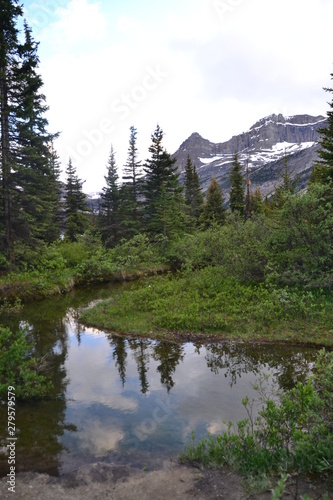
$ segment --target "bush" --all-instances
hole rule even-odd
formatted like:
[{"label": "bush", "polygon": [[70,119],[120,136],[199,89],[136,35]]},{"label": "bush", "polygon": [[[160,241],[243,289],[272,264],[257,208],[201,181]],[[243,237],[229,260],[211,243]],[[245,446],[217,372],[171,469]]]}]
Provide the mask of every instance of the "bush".
[{"label": "bush", "polygon": [[84,259],[81,263],[76,266],[74,274],[75,284],[83,284],[94,283],[111,279],[117,270],[114,262],[112,257],[112,253],[104,250],[97,252],[89,258]]},{"label": "bush", "polygon": [[127,241],[123,240],[121,244],[114,248],[113,251],[118,267],[125,270],[134,270],[142,268],[142,266],[147,267],[158,262],[157,253],[149,241],[148,237],[144,234],[140,234]]},{"label": "bush", "polygon": [[169,251],[167,257],[173,268],[185,268],[190,269],[208,266],[220,266],[225,277],[233,277],[244,283],[264,281],[265,266],[268,262],[267,243],[270,232],[269,228],[265,225],[263,217],[254,218],[245,222],[236,216],[230,214],[226,226],[213,226],[208,230],[200,232],[195,235],[189,235],[173,245]]}]

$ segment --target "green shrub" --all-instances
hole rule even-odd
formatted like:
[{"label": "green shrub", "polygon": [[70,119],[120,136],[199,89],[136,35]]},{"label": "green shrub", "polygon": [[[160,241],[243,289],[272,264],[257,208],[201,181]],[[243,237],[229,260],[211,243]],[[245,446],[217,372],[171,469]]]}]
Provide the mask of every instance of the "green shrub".
[{"label": "green shrub", "polygon": [[94,283],[106,280],[111,279],[117,270],[117,268],[113,260],[112,253],[104,250],[97,252],[88,258],[84,259],[81,263],[76,266],[74,273],[75,284],[83,284]]},{"label": "green shrub", "polygon": [[115,257],[117,263],[118,269],[131,270],[138,270],[144,267],[148,267],[157,263],[158,262],[157,253],[150,242],[147,236],[143,234],[140,234],[127,241],[123,239],[122,243],[113,249],[113,254]]}]

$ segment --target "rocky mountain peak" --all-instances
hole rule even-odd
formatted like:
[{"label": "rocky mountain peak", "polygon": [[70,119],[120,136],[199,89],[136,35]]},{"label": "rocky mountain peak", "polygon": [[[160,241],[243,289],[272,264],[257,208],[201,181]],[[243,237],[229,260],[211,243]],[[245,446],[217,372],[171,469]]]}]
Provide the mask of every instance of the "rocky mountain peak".
[{"label": "rocky mountain peak", "polygon": [[286,154],[291,168],[295,167],[295,175],[301,174],[301,182],[305,185],[317,155],[319,135],[318,128],[325,126],[326,120],[323,116],[313,116],[306,114],[285,117],[281,114],[272,114],[259,120],[247,131],[233,137],[228,141],[220,143],[214,143],[202,137],[197,131],[182,143],[180,147],[173,155],[177,160],[179,171],[183,173],[188,154],[197,168],[200,181],[204,190],[208,188],[211,179],[214,174],[227,193],[229,188],[228,173],[232,163],[233,156],[237,151],[240,162],[249,166],[252,183],[260,188],[263,195],[269,194],[274,191],[274,186],[278,178],[278,172]]}]

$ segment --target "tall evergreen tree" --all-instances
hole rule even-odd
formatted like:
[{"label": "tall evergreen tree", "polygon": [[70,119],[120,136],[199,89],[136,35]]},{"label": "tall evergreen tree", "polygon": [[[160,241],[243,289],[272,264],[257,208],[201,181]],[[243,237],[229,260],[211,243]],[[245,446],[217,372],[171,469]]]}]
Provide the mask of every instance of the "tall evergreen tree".
[{"label": "tall evergreen tree", "polygon": [[242,171],[242,167],[238,159],[237,152],[234,156],[231,171],[230,169],[229,178],[231,183],[230,194],[230,208],[231,212],[238,212],[241,216],[245,216],[245,199],[244,184],[245,186],[244,177]]},{"label": "tall evergreen tree", "polygon": [[1,116],[1,181],[0,196],[2,205],[0,225],[0,231],[3,235],[3,248],[10,262],[14,263],[14,244],[20,241],[35,246],[40,241],[47,241],[56,237],[55,233],[51,234],[49,230],[55,206],[54,201],[54,192],[58,187],[51,167],[50,144],[54,137],[46,131],[47,123],[44,114],[47,109],[44,95],[40,93],[43,83],[38,71],[37,43],[32,40],[31,30],[24,21],[24,40],[21,44],[18,40],[18,30],[16,26],[22,13],[22,8],[14,0],[1,0],[0,33],[0,94]]},{"label": "tall evergreen tree", "polygon": [[65,209],[66,216],[65,233],[67,238],[72,242],[77,241],[79,235],[83,234],[88,225],[88,218],[87,216],[88,212],[85,195],[82,190],[83,181],[78,178],[75,167],[73,166],[71,158],[66,169],[67,178],[65,190],[65,203],[66,211]]},{"label": "tall evergreen tree", "polygon": [[[320,143],[320,148],[318,152],[320,159],[314,166],[310,179],[310,183],[315,182],[324,183],[333,182],[333,98],[330,104],[329,103],[330,108],[327,112],[328,126],[317,129],[321,136]],[[324,88],[325,92],[333,93],[333,88]],[[333,72],[330,77],[333,79]]]},{"label": "tall evergreen tree", "polygon": [[273,196],[271,201],[274,207],[280,209],[284,204],[288,195],[295,193],[297,183],[301,175],[293,175],[295,172],[295,168],[290,168],[288,161],[288,156],[285,154],[284,156],[282,169],[278,170],[277,172],[282,182],[275,188],[275,192]]},{"label": "tall evergreen tree", "polygon": [[65,216],[65,208],[62,201],[62,186],[60,180],[60,176],[61,170],[59,157],[54,147],[53,141],[51,144],[49,150],[50,185],[52,186],[49,195],[50,199],[49,200],[51,205],[50,210],[52,216],[49,222],[49,227],[45,236],[46,241],[51,242],[58,238],[64,228]]},{"label": "tall evergreen tree", "polygon": [[226,217],[226,210],[223,204],[223,195],[222,190],[215,177],[214,176],[208,189],[200,220],[200,221],[206,229],[215,223],[221,225],[225,223]]},{"label": "tall evergreen tree", "polygon": [[184,189],[185,203],[189,208],[190,217],[194,217],[198,222],[203,206],[203,196],[202,191],[200,185],[199,178],[195,167],[188,154],[185,170]]},{"label": "tall evergreen tree", "polygon": [[1,5],[0,28],[0,87],[1,125],[1,152],[0,156],[1,164],[1,200],[2,204],[1,221],[1,225],[0,229],[3,236],[3,250],[6,254],[10,262],[14,263],[13,211],[15,192],[15,183],[13,179],[13,174],[15,170],[15,152],[14,148],[15,140],[13,126],[15,115],[15,100],[18,90],[15,80],[15,72],[18,62],[18,30],[16,26],[18,17],[23,15],[22,7],[16,1],[10,0],[2,0]]},{"label": "tall evergreen tree", "polygon": [[183,205],[182,188],[179,181],[179,174],[177,173],[176,160],[171,157],[162,146],[163,132],[158,125],[152,136],[152,143],[149,149],[151,156],[145,163],[144,170],[146,174],[144,186],[144,194],[145,198],[144,207],[144,214],[147,230],[150,235],[164,235],[165,240],[173,235],[183,230]]},{"label": "tall evergreen tree", "polygon": [[17,77],[20,87],[20,93],[16,116],[16,139],[19,145],[17,160],[18,167],[16,182],[20,190],[20,239],[24,235],[25,243],[36,244],[38,240],[43,242],[51,237],[50,222],[54,221],[56,208],[54,201],[56,196],[57,184],[51,150],[53,139],[58,135],[52,135],[47,132],[48,122],[44,115],[48,108],[45,103],[45,96],[40,92],[43,82],[37,71],[39,60],[37,53],[38,44],[32,40],[31,30],[24,21],[24,29],[25,41],[19,50],[21,57],[21,64],[17,71]]},{"label": "tall evergreen tree", "polygon": [[107,175],[104,177],[107,185],[102,188],[99,217],[99,227],[102,237],[103,242],[108,248],[115,244],[119,227],[119,196],[118,175],[115,157],[115,153],[112,144],[107,166]]},{"label": "tall evergreen tree", "polygon": [[121,217],[122,215],[121,224],[122,232],[123,236],[130,238],[139,232],[141,215],[140,204],[140,199],[142,196],[141,163],[137,158],[138,152],[136,145],[137,141],[137,131],[135,127],[131,126],[127,161],[124,167],[123,176],[123,182],[121,190]]},{"label": "tall evergreen tree", "polygon": [[250,215],[254,215],[263,214],[264,212],[264,205],[261,193],[259,188],[257,187],[254,192],[251,192],[250,195],[249,205]]}]

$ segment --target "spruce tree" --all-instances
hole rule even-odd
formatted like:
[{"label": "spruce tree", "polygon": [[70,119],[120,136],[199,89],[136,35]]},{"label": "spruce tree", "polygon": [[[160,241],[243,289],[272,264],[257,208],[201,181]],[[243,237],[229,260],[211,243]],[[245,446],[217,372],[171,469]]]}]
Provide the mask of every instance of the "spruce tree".
[{"label": "spruce tree", "polygon": [[237,152],[234,156],[231,171],[230,169],[229,177],[231,185],[230,192],[230,199],[229,203],[231,212],[235,212],[239,213],[243,218],[245,214],[245,195],[244,188],[245,184],[244,177],[242,171],[242,167],[238,159]]},{"label": "spruce tree", "polygon": [[[250,215],[254,215],[263,214],[264,212],[264,205],[261,193],[259,188],[257,187],[254,192],[250,193],[249,207]],[[267,201],[267,196],[266,199]]]},{"label": "spruce tree", "polygon": [[141,162],[137,160],[138,152],[136,145],[137,139],[137,131],[134,126],[130,126],[130,136],[127,161],[124,167],[123,176],[123,182],[121,190],[121,221],[122,235],[128,238],[132,237],[139,232],[140,228],[141,211],[140,210],[140,199],[142,195],[142,185],[140,167],[141,169]]},{"label": "spruce tree", "polygon": [[66,169],[67,179],[65,189],[65,211],[66,217],[65,230],[65,234],[68,239],[73,242],[77,241],[78,237],[83,234],[88,225],[88,219],[87,215],[88,213],[85,194],[83,193],[82,188],[84,182],[78,178],[75,167],[73,166],[71,158]]},{"label": "spruce tree", "polygon": [[17,71],[17,77],[20,87],[16,117],[16,139],[19,145],[19,149],[17,157],[17,172],[16,183],[20,190],[20,231],[19,236],[26,243],[34,245],[39,241],[46,241],[60,236],[50,231],[50,223],[55,219],[57,207],[55,203],[57,188],[57,175],[54,169],[52,154],[52,141],[58,135],[52,135],[47,132],[48,122],[44,115],[48,108],[45,102],[45,97],[41,92],[43,82],[37,71],[39,64],[37,53],[38,44],[32,39],[31,30],[24,21],[24,31],[25,39],[24,44],[20,46],[21,64]]},{"label": "spruce tree", "polygon": [[99,227],[102,237],[103,243],[108,247],[112,247],[116,243],[117,235],[119,228],[119,196],[118,175],[115,157],[115,153],[112,144],[107,166],[107,174],[105,177],[106,186],[102,188],[99,217]]},{"label": "spruce tree", "polygon": [[15,100],[17,96],[18,86],[15,80],[15,71],[17,67],[19,57],[18,50],[19,45],[18,40],[18,29],[16,28],[17,20],[23,13],[22,8],[16,1],[10,0],[2,0],[1,5],[0,28],[0,97],[1,115],[0,119],[1,127],[1,152],[0,156],[1,166],[0,174],[1,184],[1,191],[0,195],[2,206],[0,228],[1,239],[3,242],[3,250],[10,262],[14,263],[14,249],[13,218],[14,204],[17,200],[17,195],[15,189],[15,182],[13,176],[16,170],[15,157],[15,140],[13,126],[15,122]]},{"label": "spruce tree", "polygon": [[282,169],[278,170],[277,172],[282,182],[275,188],[275,192],[272,198],[272,203],[275,208],[281,209],[286,201],[287,196],[295,192],[297,183],[300,177],[300,175],[297,176],[293,175],[295,172],[295,168],[290,168],[288,162],[288,156],[285,154],[284,156]]},{"label": "spruce tree", "polygon": [[[326,184],[333,181],[333,98],[330,104],[329,103],[330,108],[327,112],[327,116],[328,126],[317,129],[321,136],[320,143],[320,147],[318,154],[320,158],[315,164],[310,177],[310,182],[317,182]],[[325,92],[333,93],[333,88],[324,88]],[[330,77],[333,79],[333,72]]]},{"label": "spruce tree", "polygon": [[18,40],[17,23],[23,12],[17,2],[10,0],[1,0],[0,33],[0,94],[1,116],[1,144],[0,159],[1,163],[0,176],[1,180],[0,197],[2,205],[0,225],[0,232],[3,236],[3,249],[9,261],[14,264],[14,243],[23,255],[24,251],[18,243],[28,244],[35,248],[40,241],[49,241],[57,237],[57,232],[50,232],[50,222],[54,217],[54,193],[57,188],[57,182],[52,170],[50,149],[52,140],[56,135],[49,134],[46,129],[48,124],[44,114],[47,109],[44,95],[40,92],[43,83],[38,71],[37,43],[32,40],[31,30],[24,21],[24,40],[21,44]]},{"label": "spruce tree", "polygon": [[145,161],[144,170],[146,174],[143,190],[145,199],[144,204],[144,214],[147,232],[152,236],[164,235],[164,241],[175,234],[184,230],[184,222],[182,188],[179,181],[179,174],[177,173],[176,160],[171,157],[162,146],[163,132],[158,125],[151,137],[153,142],[149,148],[151,157]]},{"label": "spruce tree", "polygon": [[203,207],[203,196],[202,191],[200,185],[199,178],[195,167],[188,154],[185,170],[184,189],[185,203],[188,207],[190,216],[194,218],[198,221]]},{"label": "spruce tree", "polygon": [[62,185],[60,181],[60,177],[61,169],[59,157],[54,147],[53,141],[50,144],[49,153],[50,183],[51,187],[49,195],[51,218],[49,222],[49,227],[46,232],[45,239],[47,242],[51,242],[57,239],[60,235],[64,228],[65,216],[65,208],[62,201]]},{"label": "spruce tree", "polygon": [[200,220],[204,228],[208,228],[213,224],[224,225],[226,218],[226,210],[223,204],[223,195],[222,190],[215,177],[214,176],[208,189],[205,202],[203,208],[201,215]]}]

